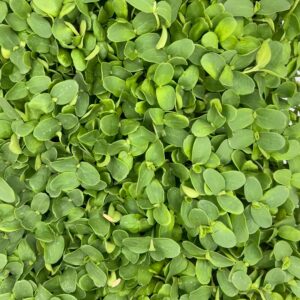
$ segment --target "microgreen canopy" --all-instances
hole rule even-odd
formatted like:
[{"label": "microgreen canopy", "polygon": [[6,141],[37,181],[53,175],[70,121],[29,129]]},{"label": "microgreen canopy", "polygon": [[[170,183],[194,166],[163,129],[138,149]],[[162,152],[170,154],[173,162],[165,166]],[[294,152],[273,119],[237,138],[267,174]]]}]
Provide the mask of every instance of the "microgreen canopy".
[{"label": "microgreen canopy", "polygon": [[74,300],[78,299],[129,300],[207,300],[234,299],[293,300],[300,299],[300,233],[299,200],[300,178],[300,129],[299,116],[300,92],[296,78],[299,68],[300,0],[64,0],[0,0],[0,299]]}]

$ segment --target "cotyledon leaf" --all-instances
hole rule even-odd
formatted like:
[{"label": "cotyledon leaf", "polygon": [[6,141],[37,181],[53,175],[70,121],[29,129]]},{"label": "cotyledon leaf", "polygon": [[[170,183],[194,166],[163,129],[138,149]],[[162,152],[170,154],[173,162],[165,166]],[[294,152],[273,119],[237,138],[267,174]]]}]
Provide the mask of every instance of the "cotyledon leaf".
[{"label": "cotyledon leaf", "polygon": [[45,243],[44,248],[44,255],[45,263],[50,264],[54,264],[62,257],[65,245],[65,242],[63,237],[61,236],[57,236],[54,241],[49,243]]},{"label": "cotyledon leaf", "polygon": [[123,23],[115,23],[108,28],[108,32],[107,33],[109,40],[111,40],[113,42],[122,42],[130,40],[134,38],[135,36],[134,30],[131,24],[129,23],[125,23],[121,22]]},{"label": "cotyledon leaf", "polygon": [[50,94],[55,100],[56,104],[60,105],[64,105],[69,103],[76,99],[76,98],[78,94],[79,87],[76,81],[74,80],[68,80],[60,82],[53,87],[50,93]]},{"label": "cotyledon leaf", "polygon": [[47,141],[51,139],[60,131],[61,127],[59,121],[51,117],[49,118],[48,118],[41,120],[35,128],[33,132],[34,137],[38,140],[41,141]]},{"label": "cotyledon leaf", "polygon": [[208,53],[204,55],[201,60],[201,64],[205,71],[214,79],[218,79],[226,64],[226,63],[225,59],[221,56],[215,53]]},{"label": "cotyledon leaf", "polygon": [[235,246],[237,241],[236,242],[236,238],[233,232],[221,222],[217,221],[212,227],[212,237],[215,243],[220,246],[226,248],[231,248]]},{"label": "cotyledon leaf", "polygon": [[126,2],[133,6],[135,8],[146,13],[152,13],[154,10],[154,0],[126,0]]},{"label": "cotyledon leaf", "polygon": [[0,177],[0,200],[7,203],[13,203],[16,199],[15,193],[14,191],[11,187],[7,182],[6,180]]}]

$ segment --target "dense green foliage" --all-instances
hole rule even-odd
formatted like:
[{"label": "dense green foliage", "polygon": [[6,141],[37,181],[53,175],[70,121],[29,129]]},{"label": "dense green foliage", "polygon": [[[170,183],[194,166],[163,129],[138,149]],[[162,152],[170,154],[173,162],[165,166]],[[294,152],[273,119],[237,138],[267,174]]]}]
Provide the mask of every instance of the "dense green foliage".
[{"label": "dense green foliage", "polygon": [[0,0],[0,299],[74,300],[79,299],[130,300],[207,300],[211,299],[292,300],[300,299],[300,214],[299,205],[300,173],[300,125],[298,111],[300,96],[296,78],[300,63],[300,7],[299,0],[114,0]]}]

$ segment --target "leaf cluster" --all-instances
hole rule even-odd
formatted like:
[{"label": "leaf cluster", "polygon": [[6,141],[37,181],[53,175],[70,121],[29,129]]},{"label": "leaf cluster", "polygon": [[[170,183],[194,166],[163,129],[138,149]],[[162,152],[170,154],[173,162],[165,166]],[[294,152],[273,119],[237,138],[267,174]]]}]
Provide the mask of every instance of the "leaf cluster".
[{"label": "leaf cluster", "polygon": [[74,300],[78,299],[129,300],[210,300],[231,299],[300,300],[300,220],[299,216],[300,160],[299,86],[296,79],[300,64],[300,0],[105,0],[0,0],[0,299]]}]

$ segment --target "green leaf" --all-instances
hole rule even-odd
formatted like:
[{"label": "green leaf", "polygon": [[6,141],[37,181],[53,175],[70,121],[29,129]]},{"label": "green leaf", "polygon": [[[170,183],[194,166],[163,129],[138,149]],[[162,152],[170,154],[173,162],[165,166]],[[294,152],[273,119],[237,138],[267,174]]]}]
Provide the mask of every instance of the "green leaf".
[{"label": "green leaf", "polygon": [[219,43],[219,39],[216,33],[215,32],[209,31],[202,36],[201,41],[202,45],[207,48],[213,48],[218,49]]},{"label": "green leaf", "polygon": [[108,39],[113,42],[125,42],[130,40],[134,38],[135,37],[135,33],[132,24],[128,22],[117,22],[113,24],[108,28],[107,35]]},{"label": "green leaf", "polygon": [[32,231],[36,228],[41,220],[41,216],[37,213],[32,210],[29,206],[25,205],[24,205],[15,210],[15,212],[16,218],[19,220],[22,227],[27,230]]},{"label": "green leaf", "polygon": [[228,141],[230,146],[234,149],[239,149],[241,150],[246,148],[253,144],[255,142],[254,135],[253,131],[249,129],[242,129],[235,131],[232,136]]},{"label": "green leaf", "polygon": [[184,38],[171,43],[167,48],[167,53],[172,56],[175,57],[180,57],[186,59],[187,59],[193,54],[195,47],[195,45],[192,40]]},{"label": "green leaf", "polygon": [[155,207],[153,210],[153,215],[154,219],[159,225],[163,226],[167,226],[171,223],[172,219],[171,220],[171,215],[166,205],[165,204],[161,204],[159,207]]},{"label": "green leaf", "polygon": [[149,168],[145,162],[143,162],[140,167],[139,169],[137,187],[137,193],[140,193],[143,189],[144,188],[149,185],[152,180],[154,176],[154,172],[153,169]]},{"label": "green leaf", "polygon": [[189,241],[185,240],[182,244],[183,248],[188,254],[189,255],[199,258],[205,256],[206,252],[206,250],[204,250],[197,246],[193,243]]},{"label": "green leaf", "polygon": [[7,203],[12,203],[16,201],[16,198],[14,190],[11,187],[4,179],[0,177],[0,200]]},{"label": "green leaf", "polygon": [[164,190],[162,186],[159,182],[159,181],[155,179],[146,187],[146,190],[145,190],[149,200],[152,204],[161,204],[163,203],[165,199],[165,195]]},{"label": "green leaf", "polygon": [[300,241],[300,230],[294,227],[287,225],[282,225],[284,226],[280,226],[278,230],[278,236],[284,239],[289,241],[296,242]]},{"label": "green leaf", "polygon": [[273,109],[263,108],[259,108],[256,112],[256,116],[255,123],[259,126],[265,129],[277,130],[281,130],[285,128],[287,123],[287,119],[285,115],[280,111]]},{"label": "green leaf", "polygon": [[84,71],[86,68],[86,58],[84,54],[81,50],[77,49],[73,49],[71,53],[71,55],[72,61],[76,70],[80,72]]},{"label": "green leaf", "polygon": [[234,16],[238,17],[242,17],[249,18],[253,16],[254,12],[254,8],[253,3],[249,0],[227,0],[224,4],[225,10],[232,14]]},{"label": "green leaf", "polygon": [[292,186],[297,187],[295,188],[300,188],[300,173],[294,173],[293,175],[292,173],[291,182]]},{"label": "green leaf", "polygon": [[167,238],[155,238],[153,242],[155,250],[160,253],[166,258],[173,258],[179,255],[180,253],[180,246],[174,240]]},{"label": "green leaf", "polygon": [[244,186],[244,191],[246,200],[249,202],[255,202],[260,201],[263,195],[263,191],[260,183],[257,178],[256,178],[252,176],[248,177]]},{"label": "green leaf", "polygon": [[209,135],[215,131],[215,128],[209,123],[205,120],[201,119],[197,119],[193,124],[191,128],[191,132],[197,137],[204,137]]},{"label": "green leaf", "polygon": [[241,172],[232,170],[233,171],[230,171],[222,172],[222,176],[224,177],[225,181],[226,190],[230,191],[232,190],[236,190],[242,187],[246,183],[246,179],[245,175]]},{"label": "green leaf", "polygon": [[77,99],[79,87],[75,80],[66,80],[61,82],[60,82],[53,87],[50,93],[51,96],[54,101],[59,105],[65,105]]},{"label": "green leaf", "polygon": [[153,32],[156,28],[157,25],[155,17],[153,14],[149,13],[139,12],[132,21],[132,24],[134,28],[137,35],[141,35],[147,33]]},{"label": "green leaf", "polygon": [[156,165],[159,166],[161,166],[164,162],[165,160],[164,147],[161,141],[159,140],[157,140],[157,141],[151,144],[148,149],[145,155],[147,161],[152,162]]},{"label": "green leaf", "polygon": [[234,32],[237,26],[238,25],[236,20],[232,17],[225,17],[219,22],[215,29],[215,33],[218,35],[220,42],[222,42],[232,35]]},{"label": "green leaf", "polygon": [[8,117],[13,120],[17,120],[21,118],[20,117],[19,115],[9,103],[7,100],[1,97],[0,98],[0,106],[3,111],[7,116]]},{"label": "green leaf", "polygon": [[134,253],[140,254],[145,253],[149,251],[151,238],[149,237],[128,237],[130,238],[125,238],[123,241],[123,245],[128,248],[128,249]]},{"label": "green leaf", "polygon": [[212,150],[212,148],[210,140],[208,137],[197,137],[194,142],[193,145],[192,151],[192,155],[191,159],[193,163],[201,164],[203,165],[207,163],[210,157]]},{"label": "green leaf", "polygon": [[189,66],[181,75],[178,80],[178,83],[183,89],[188,90],[192,90],[196,85],[198,81],[199,77],[199,71],[198,67],[194,66]]},{"label": "green leaf", "polygon": [[230,66],[226,65],[223,70],[220,76],[219,81],[220,81],[222,85],[230,87],[233,86],[233,81],[234,77],[233,75],[232,68]]},{"label": "green leaf", "polygon": [[27,90],[25,82],[18,82],[6,93],[5,98],[10,101],[13,101],[22,99],[28,96],[28,90]]},{"label": "green leaf", "polygon": [[289,190],[287,187],[281,186],[277,186],[267,191],[264,195],[262,199],[268,206],[272,208],[276,208],[284,204],[288,198],[289,196]]},{"label": "green leaf", "polygon": [[33,31],[35,33],[39,36],[43,38],[50,38],[52,34],[51,27],[50,23],[44,18],[38,14],[33,12],[32,12],[28,18],[27,17],[27,22]]},{"label": "green leaf", "polygon": [[119,182],[125,179],[127,176],[130,170],[129,166],[122,160],[118,158],[114,157],[113,157],[107,166],[107,168],[111,175],[115,180]]},{"label": "green leaf", "polygon": [[261,260],[263,256],[261,248],[254,242],[252,242],[247,245],[246,246],[244,252],[245,257],[245,261],[249,263],[250,265],[254,265],[258,263]]},{"label": "green leaf", "polygon": [[222,56],[215,53],[208,53],[204,55],[201,60],[201,64],[204,69],[212,78],[217,80],[221,74],[226,64],[226,62],[224,58]]},{"label": "green leaf", "polygon": [[127,135],[136,131],[139,126],[139,122],[135,120],[128,119],[124,119],[120,121],[120,130],[122,135]]},{"label": "green leaf", "polygon": [[33,198],[31,204],[31,208],[36,211],[40,213],[41,214],[45,214],[48,210],[50,206],[50,200],[49,196],[45,193],[37,193]]},{"label": "green leaf", "polygon": [[162,63],[157,66],[157,67],[154,74],[154,79],[155,83],[159,86],[162,86],[168,84],[172,79],[174,75],[174,70],[173,66],[169,63]]},{"label": "green leaf", "polygon": [[54,170],[57,172],[61,173],[62,172],[75,172],[77,167],[78,161],[73,157],[62,157],[64,158],[60,158],[52,162],[50,162],[49,166]]},{"label": "green leaf", "polygon": [[25,299],[31,297],[33,297],[33,288],[29,281],[25,280],[20,280],[15,283],[15,284],[12,291],[16,299]]},{"label": "green leaf", "polygon": [[63,237],[61,236],[57,236],[54,241],[49,243],[45,243],[43,247],[44,247],[44,259],[46,264],[54,264],[58,262],[61,258],[63,254],[65,246],[65,242]]},{"label": "green leaf", "polygon": [[252,109],[246,108],[239,108],[238,110],[237,108],[237,113],[234,119],[229,120],[228,123],[229,127],[234,131],[235,131],[246,128],[247,127],[251,125],[254,121],[254,113]]},{"label": "green leaf", "polygon": [[189,119],[185,116],[181,114],[177,113],[166,113],[164,120],[165,125],[172,128],[185,128],[189,126]]},{"label": "green leaf", "polygon": [[51,79],[47,76],[35,76],[30,79],[30,80],[26,82],[26,85],[31,93],[37,95],[35,94],[39,94],[44,91],[47,90],[51,83]]},{"label": "green leaf", "polygon": [[203,177],[207,186],[208,186],[211,192],[215,195],[216,195],[225,190],[225,180],[221,174],[217,171],[213,169],[206,169],[203,174]]},{"label": "green leaf", "polygon": [[88,222],[89,225],[97,236],[104,237],[107,235],[110,229],[110,225],[108,221],[102,217],[96,215],[92,217],[91,217]]},{"label": "green leaf", "polygon": [[212,292],[212,288],[209,286],[202,286],[198,288],[194,290],[193,289],[189,295],[189,299],[191,300],[195,300],[199,299],[208,300],[211,298]]},{"label": "green leaf", "polygon": [[6,16],[8,12],[7,4],[5,2],[1,2],[0,5],[0,23],[2,23]]},{"label": "green leaf", "polygon": [[[281,240],[277,242],[276,243],[274,246],[274,250],[273,250],[275,258],[278,261],[282,260],[284,257],[288,257],[292,255],[293,251],[289,243],[285,241]],[[292,227],[288,226],[290,228],[287,228],[286,227],[287,231]]]},{"label": "green leaf", "polygon": [[156,95],[159,106],[165,111],[169,111],[174,109],[176,101],[176,95],[175,91],[173,87],[169,85],[165,85],[165,86],[158,87],[156,90]]},{"label": "green leaf", "polygon": [[257,53],[256,58],[256,67],[260,69],[265,67],[271,61],[272,55],[271,49],[268,41],[264,41],[261,46]]},{"label": "green leaf", "polygon": [[286,275],[284,271],[279,268],[274,268],[267,272],[266,276],[265,277],[265,282],[270,284],[275,287],[276,285],[284,283],[286,279]]},{"label": "green leaf", "polygon": [[29,178],[29,185],[31,189],[35,192],[39,192],[44,191],[45,187],[50,175],[50,169],[43,166],[39,168],[35,174]]},{"label": "green leaf", "polygon": [[42,93],[35,96],[27,103],[27,107],[29,108],[29,112],[32,119],[37,119],[43,114],[47,114],[53,111],[55,106],[54,102],[51,97],[50,94]]},{"label": "green leaf", "polygon": [[274,178],[277,183],[287,186],[289,186],[291,181],[292,176],[292,172],[288,169],[280,169],[276,171],[275,171],[273,175]]},{"label": "green leaf", "polygon": [[4,270],[2,269],[6,266],[7,262],[7,256],[5,254],[1,253],[0,254],[0,270]]},{"label": "green leaf", "polygon": [[79,166],[78,167],[77,172],[76,174],[78,179],[81,183],[89,186],[93,186],[99,183],[100,179],[100,177],[99,173],[96,168],[92,165],[86,162],[80,162]]},{"label": "green leaf", "polygon": [[125,81],[117,77],[113,76],[108,76],[103,79],[103,85],[106,90],[114,95],[115,96],[119,98],[125,88]]},{"label": "green leaf", "polygon": [[55,17],[56,17],[59,15],[63,2],[63,0],[57,0],[49,2],[50,1],[44,0],[33,0],[33,4],[39,9],[50,16]]},{"label": "green leaf", "polygon": [[160,1],[157,3],[156,10],[157,14],[162,17],[165,21],[167,26],[171,26],[170,25],[172,21],[172,9],[170,4],[166,1]]},{"label": "green leaf", "polygon": [[61,127],[58,120],[55,119],[50,117],[42,120],[38,123],[33,132],[33,135],[37,140],[42,141],[46,141],[50,140],[54,137],[55,137],[57,133],[61,130]]},{"label": "green leaf", "polygon": [[233,297],[237,295],[238,293],[238,289],[236,289],[234,285],[230,282],[229,277],[229,271],[228,271],[225,269],[219,269],[217,272],[217,280],[220,287],[223,293],[229,297]]},{"label": "green leaf", "polygon": [[11,123],[9,121],[5,120],[0,120],[0,139],[9,139],[11,137],[12,133]]},{"label": "green leaf", "polygon": [[85,267],[88,275],[93,281],[96,287],[100,288],[105,286],[107,281],[107,277],[103,270],[93,262],[88,262]]},{"label": "green leaf", "polygon": [[235,262],[233,259],[229,259],[229,258],[217,252],[210,251],[208,254],[210,255],[207,255],[206,253],[207,258],[211,263],[214,266],[218,268],[224,268],[232,266],[236,263]]},{"label": "green leaf", "polygon": [[242,73],[238,71],[233,71],[233,90],[239,95],[245,95],[252,94],[254,91],[255,87],[255,83],[252,78],[247,75]]},{"label": "green leaf", "polygon": [[224,194],[226,195],[221,195],[217,196],[217,199],[218,203],[223,210],[230,213],[238,215],[242,213],[244,209],[242,202],[236,197],[234,196],[228,195]]},{"label": "green leaf", "polygon": [[268,152],[273,152],[281,150],[284,146],[285,146],[286,142],[285,138],[281,135],[277,133],[273,132],[262,132],[259,134],[259,138],[257,142],[258,146],[262,148],[264,150]]},{"label": "green leaf", "polygon": [[157,63],[161,63],[166,61],[167,59],[167,55],[165,51],[165,49],[157,49],[157,45],[159,45],[160,37],[157,33],[148,33],[142,35],[135,40],[136,48],[138,56],[142,59],[148,62]]},{"label": "green leaf", "polygon": [[231,280],[234,286],[240,291],[246,291],[250,289],[252,283],[251,279],[244,271],[240,270],[233,273],[231,277]]},{"label": "green leaf", "polygon": [[30,123],[24,123],[20,120],[15,120],[17,121],[13,121],[11,124],[12,129],[15,134],[20,137],[24,137],[28,135],[32,132],[34,128],[34,124],[32,122]]},{"label": "green leaf", "polygon": [[248,241],[249,237],[249,232],[247,224],[247,221],[244,213],[243,213],[239,215],[231,215],[231,219],[233,230],[234,233],[237,239],[237,243],[244,243]]},{"label": "green leaf", "polygon": [[193,208],[190,212],[188,216],[189,220],[193,226],[197,227],[201,225],[208,225],[209,223],[209,218],[205,212],[205,211],[199,208]]},{"label": "green leaf", "polygon": [[271,15],[275,13],[288,10],[291,6],[291,4],[289,1],[285,0],[277,1],[274,3],[274,1],[270,0],[261,0],[260,3],[260,9],[257,13],[257,14],[262,15]]},{"label": "green leaf", "polygon": [[119,119],[117,115],[115,114],[111,114],[104,116],[100,121],[100,128],[103,133],[108,136],[113,136],[117,134],[119,130]]},{"label": "green leaf", "polygon": [[288,269],[287,269],[289,273],[296,277],[296,278],[300,279],[300,258],[293,256],[291,256],[290,259],[290,263]]},{"label": "green leaf", "polygon": [[267,207],[257,203],[251,206],[251,215],[256,224],[263,228],[268,228],[272,226],[272,217]]},{"label": "green leaf", "polygon": [[135,8],[141,11],[146,13],[150,13],[154,12],[154,0],[126,0],[126,2],[133,6]]},{"label": "green leaf", "polygon": [[77,274],[76,270],[71,268],[66,268],[63,273],[59,276],[59,280],[60,286],[64,292],[69,294],[75,292],[77,283]]},{"label": "green leaf", "polygon": [[200,193],[192,188],[189,187],[184,185],[181,185],[182,190],[184,194],[188,196],[190,198],[197,198],[200,194]]},{"label": "green leaf", "polygon": [[78,118],[73,114],[61,113],[57,115],[57,119],[61,122],[62,126],[65,130],[70,130],[77,126],[78,124]]},{"label": "green leaf", "polygon": [[0,46],[8,50],[13,50],[13,48],[19,45],[20,41],[18,36],[8,25],[0,24]]},{"label": "green leaf", "polygon": [[212,225],[212,237],[215,243],[220,246],[224,248],[231,248],[235,246],[237,242],[236,238],[233,232],[221,222],[217,221]]},{"label": "green leaf", "polygon": [[210,263],[204,260],[197,260],[195,268],[196,276],[199,282],[204,285],[209,284],[212,274],[212,267]]},{"label": "green leaf", "polygon": [[168,276],[167,277],[168,279],[175,275],[182,273],[187,267],[188,265],[188,260],[182,255],[180,255],[175,258],[171,260],[169,268]]},{"label": "green leaf", "polygon": [[50,186],[51,190],[56,191],[71,191],[76,188],[80,185],[80,183],[75,173],[73,172],[63,172],[53,178],[54,179],[50,182]]}]

